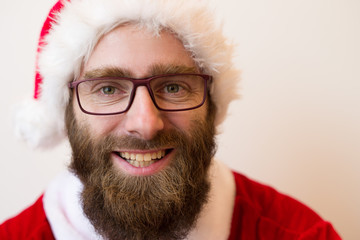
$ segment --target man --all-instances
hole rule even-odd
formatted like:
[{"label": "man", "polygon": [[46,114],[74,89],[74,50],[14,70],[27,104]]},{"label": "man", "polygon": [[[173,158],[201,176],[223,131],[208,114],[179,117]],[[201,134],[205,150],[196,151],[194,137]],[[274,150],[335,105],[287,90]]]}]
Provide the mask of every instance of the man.
[{"label": "man", "polygon": [[232,47],[227,44],[221,32],[202,2],[194,1],[134,0],[73,0],[58,2],[51,11],[44,25],[40,39],[34,101],[24,106],[18,117],[18,134],[35,146],[45,147],[54,145],[66,135],[72,148],[72,159],[68,172],[58,177],[34,204],[16,217],[3,223],[0,228],[0,239],[340,239],[330,224],[324,221],[314,212],[295,200],[230,170],[221,163],[214,161],[216,128],[224,119],[229,102],[236,98],[236,87],[239,77],[238,71],[231,65]]}]

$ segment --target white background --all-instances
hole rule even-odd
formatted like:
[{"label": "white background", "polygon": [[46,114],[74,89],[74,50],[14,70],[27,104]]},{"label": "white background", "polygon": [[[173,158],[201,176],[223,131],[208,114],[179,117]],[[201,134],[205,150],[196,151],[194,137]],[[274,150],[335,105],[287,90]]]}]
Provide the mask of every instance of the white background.
[{"label": "white background", "polygon": [[[224,31],[237,45],[236,64],[242,70],[241,99],[231,105],[229,116],[223,127],[223,134],[218,137],[219,149],[217,157],[235,169],[254,179],[271,185],[279,190],[295,197],[313,208],[324,218],[332,222],[344,239],[360,239],[360,30],[360,0],[250,0],[214,0],[217,14],[224,19]],[[23,0],[1,1],[0,16],[0,67],[1,81],[0,112],[1,153],[0,164],[0,222],[15,214],[34,201],[44,190],[52,178],[66,167],[70,154],[66,143],[52,150],[44,151],[31,149],[13,136],[11,111],[13,105],[32,95],[35,58],[38,37],[43,20],[54,1],[46,0],[29,1]]]}]

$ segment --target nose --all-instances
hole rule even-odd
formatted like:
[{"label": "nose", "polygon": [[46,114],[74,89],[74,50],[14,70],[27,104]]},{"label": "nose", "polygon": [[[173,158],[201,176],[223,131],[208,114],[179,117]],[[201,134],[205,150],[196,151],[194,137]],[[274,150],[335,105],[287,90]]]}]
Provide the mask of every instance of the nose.
[{"label": "nose", "polygon": [[154,104],[146,87],[140,85],[136,90],[135,96],[132,104],[129,110],[124,114],[126,115],[125,130],[130,134],[145,140],[149,140],[153,138],[158,132],[164,128],[164,122],[162,118],[161,113]]}]

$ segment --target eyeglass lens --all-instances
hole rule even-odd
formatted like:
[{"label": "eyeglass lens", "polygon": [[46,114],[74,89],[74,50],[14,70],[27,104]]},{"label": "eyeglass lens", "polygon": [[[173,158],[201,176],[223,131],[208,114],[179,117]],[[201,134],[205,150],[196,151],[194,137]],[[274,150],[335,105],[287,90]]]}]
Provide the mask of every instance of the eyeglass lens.
[{"label": "eyeglass lens", "polygon": [[[80,104],[84,110],[91,113],[104,114],[115,113],[125,111],[131,102],[132,101],[131,97],[134,89],[134,85],[132,81],[123,79],[99,79],[95,80],[90,80],[82,82],[78,85],[78,92]],[[205,81],[201,76],[193,75],[176,75],[174,76],[166,76],[154,78],[150,82],[150,87],[157,107],[164,110],[181,110],[195,107],[202,103],[204,99],[204,93]]]}]

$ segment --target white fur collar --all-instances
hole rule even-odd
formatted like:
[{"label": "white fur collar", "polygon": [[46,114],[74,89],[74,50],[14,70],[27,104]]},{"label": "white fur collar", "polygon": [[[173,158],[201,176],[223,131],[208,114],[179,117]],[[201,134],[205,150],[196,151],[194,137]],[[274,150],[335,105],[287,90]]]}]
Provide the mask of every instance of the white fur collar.
[{"label": "white fur collar", "polygon": [[55,179],[54,179],[45,192],[43,200],[44,205],[44,209],[54,235],[56,240],[89,240],[102,239],[95,231],[89,220],[85,216],[81,207],[80,200],[80,194],[82,190],[82,185],[79,179],[69,172],[64,172]]},{"label": "white fur collar", "polygon": [[[82,185],[78,178],[68,172],[64,172],[55,179],[49,186],[44,195],[44,209],[54,235],[56,239],[61,240],[99,240],[103,238],[96,233],[93,227],[85,216],[82,210],[79,196],[82,189]],[[233,176],[230,170],[222,163],[215,161],[210,170],[210,179],[212,186],[209,201],[205,206],[195,227],[190,233],[187,239],[191,240],[196,239],[203,239],[212,240],[227,239],[230,233],[231,222],[235,196],[235,184]]]}]

